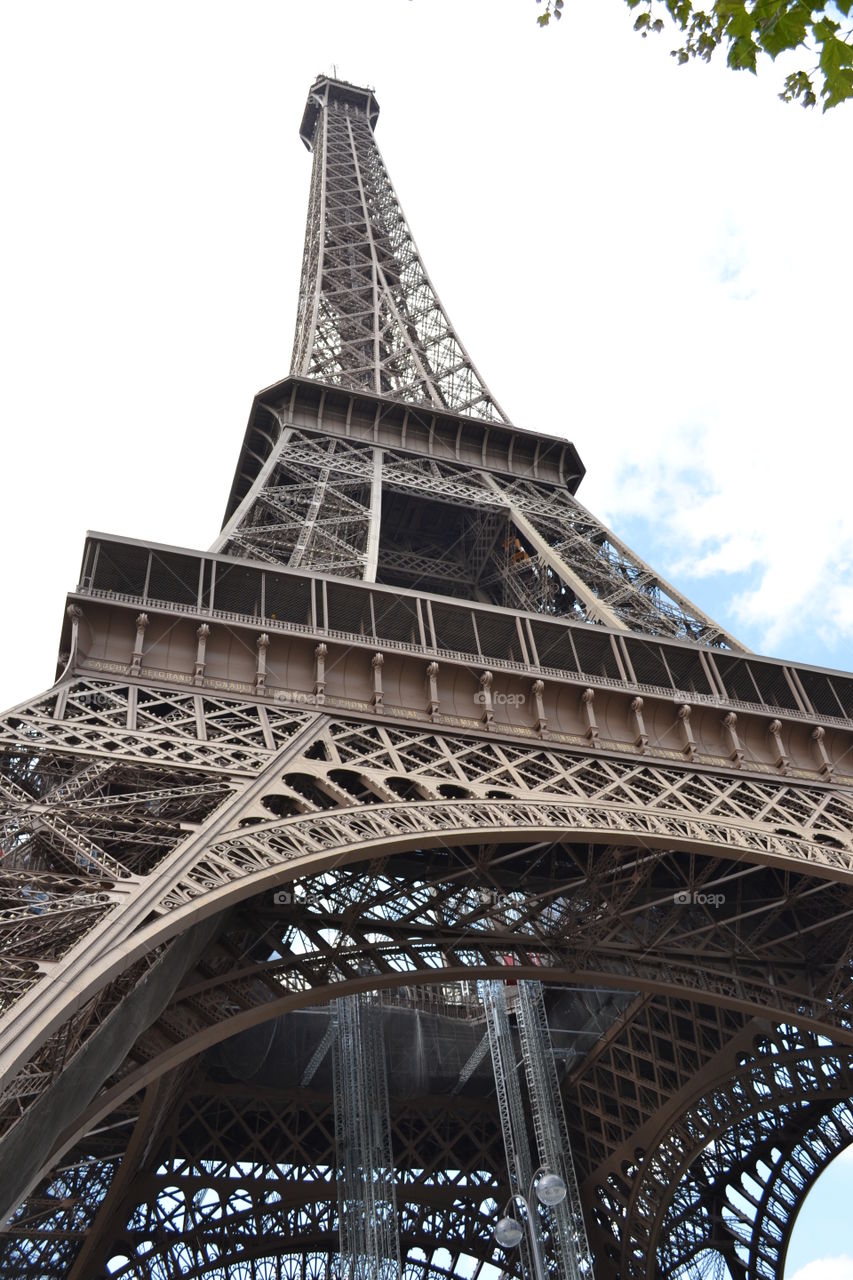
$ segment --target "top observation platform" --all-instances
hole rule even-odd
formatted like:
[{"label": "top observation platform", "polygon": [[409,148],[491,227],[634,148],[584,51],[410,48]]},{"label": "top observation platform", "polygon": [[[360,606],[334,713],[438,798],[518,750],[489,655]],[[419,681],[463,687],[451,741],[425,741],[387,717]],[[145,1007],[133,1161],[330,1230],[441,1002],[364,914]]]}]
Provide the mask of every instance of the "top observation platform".
[{"label": "top observation platform", "polygon": [[357,86],[330,77],[320,76],[311,86],[300,126],[300,136],[309,151],[313,150],[313,138],[318,118],[322,109],[332,102],[338,102],[360,109],[365,114],[371,129],[375,129],[379,113],[379,104],[372,89]]}]

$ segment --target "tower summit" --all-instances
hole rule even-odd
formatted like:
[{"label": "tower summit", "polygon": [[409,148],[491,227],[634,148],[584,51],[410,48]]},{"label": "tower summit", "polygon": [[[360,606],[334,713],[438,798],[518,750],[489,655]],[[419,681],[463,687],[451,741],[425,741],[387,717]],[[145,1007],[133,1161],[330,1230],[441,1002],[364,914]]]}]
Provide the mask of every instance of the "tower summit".
[{"label": "tower summit", "polygon": [[90,533],[66,609],[55,683],[0,718],[0,1184],[8,1220],[0,1238],[0,1280],[186,1275],[267,1280],[343,1275],[372,1280],[527,1274],[533,1255],[499,1251],[492,1235],[499,1207],[526,1194],[543,1164],[567,1189],[561,1203],[532,1211],[551,1276],[624,1280],[727,1275],[736,1280],[781,1280],[793,1217],[823,1166],[852,1139],[853,676],[752,655],[577,502],[584,467],[572,443],[512,426],[470,360],[426,273],[375,142],[374,92],[321,77],[310,90],[301,132],[313,159],[292,371],[253,401],[221,532],[209,552]]},{"label": "tower summit", "polygon": [[313,170],[292,368],[294,374],[491,421],[507,421],[470,359],[452,327],[421,260],[373,137],[379,109],[374,92],[320,77],[310,91],[299,135],[313,153]]}]

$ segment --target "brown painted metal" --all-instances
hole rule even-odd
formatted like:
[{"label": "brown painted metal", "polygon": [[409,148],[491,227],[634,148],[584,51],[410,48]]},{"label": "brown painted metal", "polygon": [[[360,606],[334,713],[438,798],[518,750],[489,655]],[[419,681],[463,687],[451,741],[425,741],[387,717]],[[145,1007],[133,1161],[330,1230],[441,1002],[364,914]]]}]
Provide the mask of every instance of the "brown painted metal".
[{"label": "brown painted metal", "polygon": [[383,991],[402,1240],[411,1273],[477,1275],[495,1256],[490,1226],[506,1180],[490,1074],[477,1055],[484,1031],[477,978],[543,978],[598,1279],[709,1274],[781,1280],[790,1228],[803,1197],[829,1159],[853,1138],[850,984],[853,931],[853,676],[755,657],[671,586],[576,502],[583,467],[573,445],[512,427],[467,356],[422,265],[372,136],[378,110],[373,92],[322,78],[312,89],[302,128],[314,162],[292,376],[256,397],[219,539],[207,553],[91,533],[65,616],[56,684],[0,718],[0,994],[0,1188],[11,1219],[0,1238],[0,1277],[327,1276],[337,1251],[331,1082],[322,1044],[329,1000],[364,989]]}]

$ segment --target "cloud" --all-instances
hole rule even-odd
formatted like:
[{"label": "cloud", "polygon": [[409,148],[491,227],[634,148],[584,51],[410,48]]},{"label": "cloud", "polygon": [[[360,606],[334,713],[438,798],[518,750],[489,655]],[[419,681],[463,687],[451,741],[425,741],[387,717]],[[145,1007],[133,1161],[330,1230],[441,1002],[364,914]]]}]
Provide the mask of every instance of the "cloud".
[{"label": "cloud", "polygon": [[[795,342],[777,289],[765,280],[751,299],[720,301],[727,336],[717,341],[716,390],[709,395],[702,387],[687,387],[681,411],[664,403],[665,420],[623,441],[616,470],[604,496],[612,520],[643,519],[669,563],[658,565],[672,579],[750,575],[731,598],[731,615],[759,646],[773,647],[795,638],[807,619],[820,625],[821,637],[830,646],[853,636],[853,504],[850,500],[852,417],[844,384],[842,355],[833,336],[802,333]],[[830,299],[800,278],[790,285],[801,315],[813,308],[830,315]],[[717,281],[717,295],[726,288]]]},{"label": "cloud", "polygon": [[684,578],[715,578],[716,596],[726,595],[726,579],[748,575],[729,587],[730,625],[747,643],[759,648],[787,647],[811,630],[830,648],[853,636],[853,501],[853,412],[850,401],[847,302],[853,290],[853,258],[822,248],[815,231],[825,218],[828,192],[849,205],[852,179],[839,171],[829,134],[800,136],[798,123],[787,139],[797,155],[797,182],[779,154],[761,159],[762,173],[714,168],[718,183],[705,192],[706,209],[689,206],[683,226],[692,246],[677,270],[671,254],[664,278],[624,297],[617,325],[619,378],[597,370],[598,409],[592,397],[582,408],[597,430],[576,435],[589,471],[580,495],[594,509],[602,506],[617,529],[628,521],[647,525],[646,559],[697,597]]},{"label": "cloud", "polygon": [[789,1280],[853,1280],[853,1259],[850,1255],[844,1254],[837,1257],[817,1259],[808,1263],[793,1274]]}]

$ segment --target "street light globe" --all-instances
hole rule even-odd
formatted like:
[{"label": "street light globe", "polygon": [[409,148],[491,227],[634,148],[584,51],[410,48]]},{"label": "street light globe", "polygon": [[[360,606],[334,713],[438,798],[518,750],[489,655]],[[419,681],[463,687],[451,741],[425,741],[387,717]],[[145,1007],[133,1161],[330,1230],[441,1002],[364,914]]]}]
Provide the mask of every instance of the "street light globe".
[{"label": "street light globe", "polygon": [[509,1249],[514,1248],[520,1243],[523,1235],[523,1227],[519,1221],[511,1217],[503,1217],[497,1223],[494,1229],[494,1238],[501,1247]]},{"label": "street light globe", "polygon": [[565,1199],[567,1192],[566,1184],[558,1174],[551,1172],[545,1172],[536,1184],[536,1194],[541,1203],[547,1206],[554,1206],[560,1203]]}]

